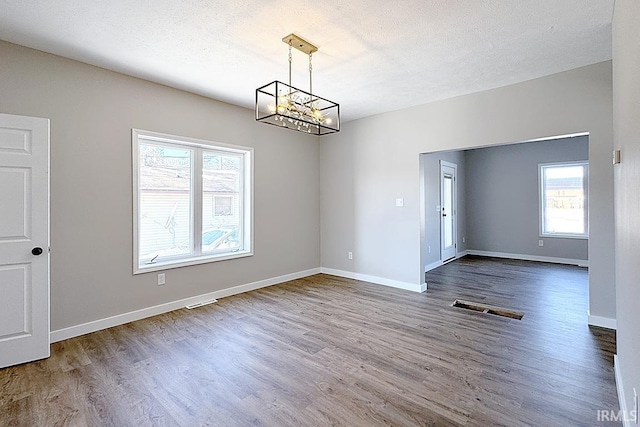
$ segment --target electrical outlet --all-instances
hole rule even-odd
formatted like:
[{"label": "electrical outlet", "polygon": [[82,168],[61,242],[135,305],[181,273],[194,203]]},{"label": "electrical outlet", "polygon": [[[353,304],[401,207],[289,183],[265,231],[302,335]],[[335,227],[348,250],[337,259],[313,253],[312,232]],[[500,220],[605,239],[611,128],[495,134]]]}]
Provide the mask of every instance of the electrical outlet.
[{"label": "electrical outlet", "polygon": [[165,285],[166,282],[165,273],[159,273],[157,277],[157,284],[158,286]]},{"label": "electrical outlet", "polygon": [[348,252],[348,259],[351,260],[353,259],[353,254],[352,252]]},{"label": "electrical outlet", "polygon": [[431,247],[429,244],[428,248],[428,252],[430,255],[431,251]]},{"label": "electrical outlet", "polygon": [[395,202],[395,206],[398,207],[403,207],[404,205],[404,199],[402,198],[396,198]]},{"label": "electrical outlet", "polygon": [[463,235],[462,239],[462,243],[465,243],[466,241],[466,239]]},{"label": "electrical outlet", "polygon": [[543,240],[539,240],[538,242],[538,246],[541,247],[545,246],[544,245],[544,241]]}]

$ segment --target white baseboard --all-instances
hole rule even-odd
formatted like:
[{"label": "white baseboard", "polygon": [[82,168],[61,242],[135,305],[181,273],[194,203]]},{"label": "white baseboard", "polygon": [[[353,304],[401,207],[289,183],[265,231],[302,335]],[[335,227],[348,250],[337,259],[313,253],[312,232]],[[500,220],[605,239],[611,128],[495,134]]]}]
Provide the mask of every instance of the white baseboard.
[{"label": "white baseboard", "polygon": [[52,343],[75,337],[100,330],[120,325],[178,309],[191,305],[242,293],[317,274],[321,273],[320,268],[316,268],[307,270],[250,283],[220,290],[208,293],[137,310],[57,330],[50,332],[50,342]]},{"label": "white baseboard", "polygon": [[616,384],[618,398],[620,406],[620,411],[622,415],[623,427],[632,427],[634,418],[638,416],[637,414],[633,414],[627,411],[624,389],[621,372],[620,372],[618,355],[614,355],[614,368]]},{"label": "white baseboard", "polygon": [[425,266],[425,273],[438,267],[444,264],[439,260],[437,261],[432,263]]},{"label": "white baseboard", "polygon": [[617,323],[616,319],[598,316],[591,315],[589,310],[587,312],[588,320],[588,324],[594,326],[610,329],[617,330]]},{"label": "white baseboard", "polygon": [[426,283],[418,284],[404,282],[357,273],[321,267],[321,273],[358,280],[364,281],[406,290],[417,292],[426,292]]},{"label": "white baseboard", "polygon": [[474,250],[468,250],[466,254],[473,255],[491,257],[512,259],[543,262],[572,265],[576,265],[582,267],[588,267],[588,260],[570,259],[566,258],[552,257],[518,254],[486,251]]},{"label": "white baseboard", "polygon": [[458,252],[456,256],[456,259],[458,259],[463,257],[469,254],[469,250],[463,250],[465,251]]},{"label": "white baseboard", "polygon": [[[438,267],[444,264],[441,260],[437,261],[432,263],[425,266],[425,273]],[[468,251],[466,250],[460,252],[456,254],[455,259],[458,259],[468,255]]]}]

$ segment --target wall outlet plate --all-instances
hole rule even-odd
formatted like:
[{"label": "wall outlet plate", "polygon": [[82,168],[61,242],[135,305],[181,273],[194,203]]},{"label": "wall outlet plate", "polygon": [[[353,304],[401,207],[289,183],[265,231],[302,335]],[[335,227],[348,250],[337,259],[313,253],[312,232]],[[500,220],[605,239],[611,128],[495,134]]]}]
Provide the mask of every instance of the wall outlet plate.
[{"label": "wall outlet plate", "polygon": [[538,246],[541,247],[545,246],[544,245],[544,241],[543,240],[539,240],[538,242]]},{"label": "wall outlet plate", "polygon": [[165,273],[159,273],[157,277],[157,284],[158,286],[165,285],[166,281],[166,278]]}]

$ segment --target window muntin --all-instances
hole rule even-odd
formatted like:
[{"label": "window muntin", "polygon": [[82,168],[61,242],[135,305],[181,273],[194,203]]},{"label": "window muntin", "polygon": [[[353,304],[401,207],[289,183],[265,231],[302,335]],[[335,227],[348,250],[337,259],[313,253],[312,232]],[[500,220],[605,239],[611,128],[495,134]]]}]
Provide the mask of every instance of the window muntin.
[{"label": "window muntin", "polygon": [[[150,132],[133,130],[134,187],[134,273],[157,270],[251,255],[251,166],[252,150],[247,148],[225,145]],[[215,215],[216,211],[224,211],[224,215]],[[220,206],[216,209],[216,201],[219,197]]]},{"label": "window muntin", "polygon": [[540,236],[553,237],[588,238],[588,162],[570,162],[539,165],[540,196]]}]

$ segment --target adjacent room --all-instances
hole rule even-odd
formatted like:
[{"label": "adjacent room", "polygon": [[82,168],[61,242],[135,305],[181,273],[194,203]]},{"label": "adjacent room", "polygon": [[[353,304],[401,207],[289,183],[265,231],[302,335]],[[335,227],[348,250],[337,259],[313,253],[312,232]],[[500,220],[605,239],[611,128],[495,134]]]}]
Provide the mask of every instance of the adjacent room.
[{"label": "adjacent room", "polygon": [[197,426],[339,426],[635,425],[639,420],[640,346],[637,342],[640,208],[640,120],[640,4],[634,0],[514,2],[510,1],[412,2],[372,5],[363,1],[314,3],[185,1],[181,2],[5,1],[0,6],[0,426]]},{"label": "adjacent room", "polygon": [[589,153],[588,134],[465,150],[447,151],[423,154],[420,158],[424,207],[424,225],[427,257],[424,271],[428,271],[449,261],[469,254],[474,255],[588,266],[589,206]]}]

